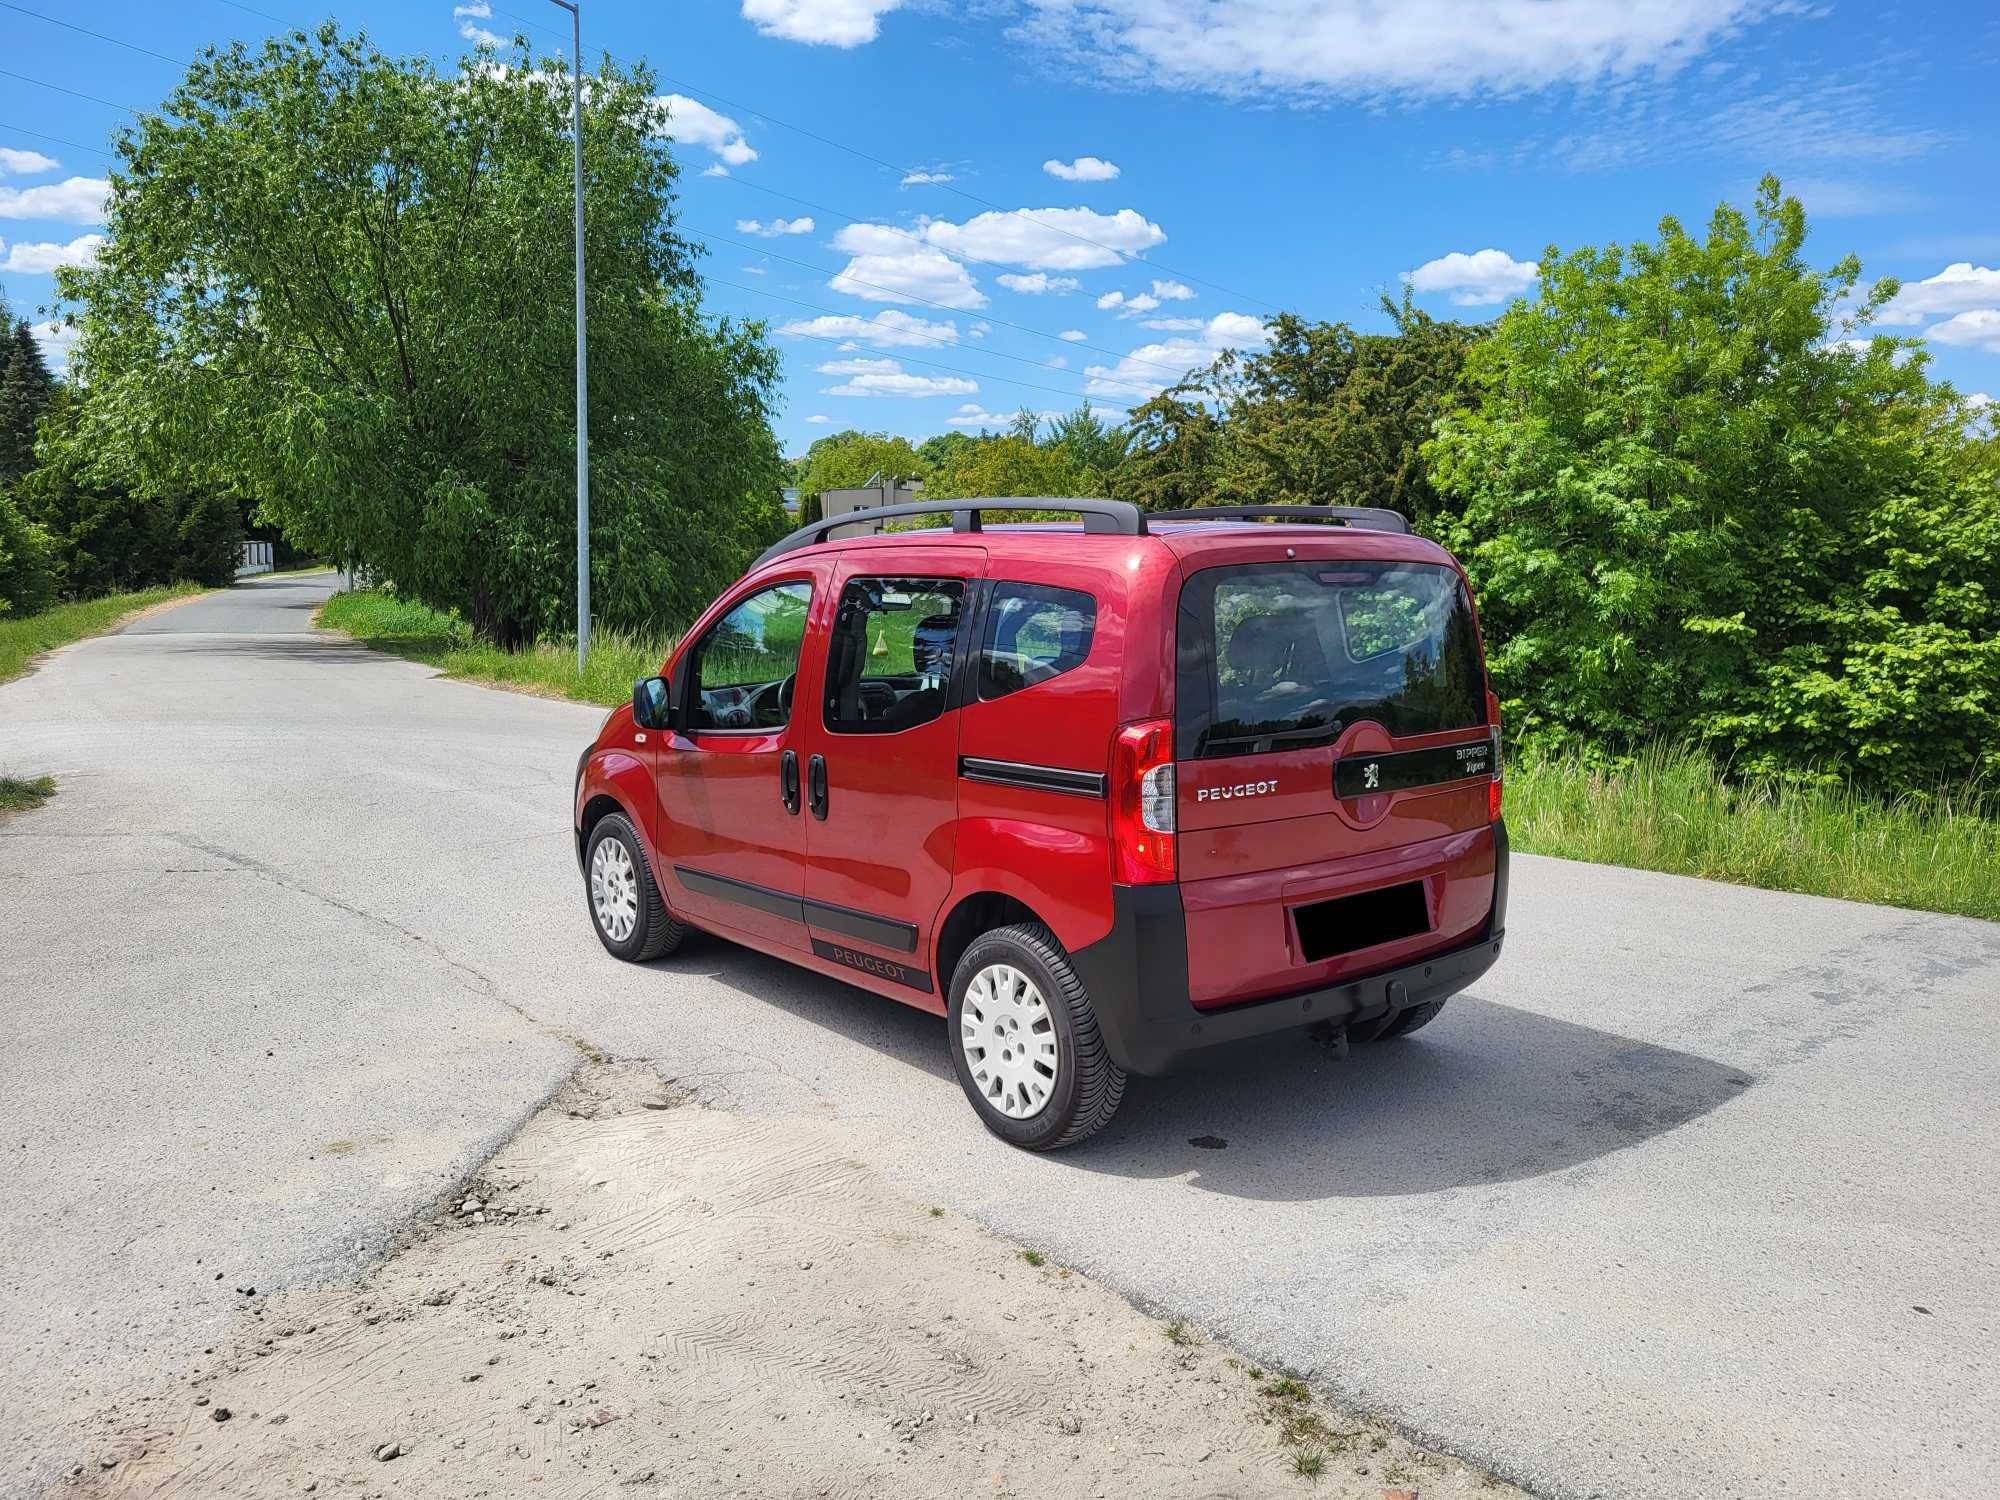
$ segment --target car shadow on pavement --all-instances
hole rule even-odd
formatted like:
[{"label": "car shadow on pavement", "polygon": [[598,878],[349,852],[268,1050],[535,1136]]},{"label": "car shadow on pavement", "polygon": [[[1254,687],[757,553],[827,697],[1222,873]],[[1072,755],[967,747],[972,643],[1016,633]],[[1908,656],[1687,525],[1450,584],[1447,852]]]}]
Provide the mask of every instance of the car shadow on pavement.
[{"label": "car shadow on pavement", "polygon": [[[1744,1092],[1755,1080],[1741,1069],[1705,1057],[1463,994],[1421,1032],[1386,1043],[1357,1045],[1341,1060],[1305,1032],[1283,1034],[1222,1052],[1168,1078],[1131,1078],[1120,1111],[1098,1137],[1047,1159],[1062,1168],[1136,1178],[1183,1177],[1209,1192],[1273,1201],[1412,1195],[1531,1178],[1588,1163],[1680,1127]],[[688,969],[931,1075],[956,1093],[940,1019],[702,934],[666,966]],[[967,1105],[965,1128],[979,1129]]]}]

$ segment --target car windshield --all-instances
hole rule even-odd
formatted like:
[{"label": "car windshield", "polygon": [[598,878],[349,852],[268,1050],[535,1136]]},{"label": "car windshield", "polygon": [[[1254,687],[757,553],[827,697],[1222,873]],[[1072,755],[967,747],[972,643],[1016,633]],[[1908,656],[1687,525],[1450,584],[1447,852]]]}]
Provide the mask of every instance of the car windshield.
[{"label": "car windshield", "polygon": [[1485,680],[1469,598],[1455,571],[1439,565],[1335,562],[1260,564],[1200,571],[1184,586],[1179,609],[1178,684],[1178,754],[1183,758],[1231,756],[1330,743],[1350,724],[1371,719],[1399,737],[1477,726],[1485,721]]}]

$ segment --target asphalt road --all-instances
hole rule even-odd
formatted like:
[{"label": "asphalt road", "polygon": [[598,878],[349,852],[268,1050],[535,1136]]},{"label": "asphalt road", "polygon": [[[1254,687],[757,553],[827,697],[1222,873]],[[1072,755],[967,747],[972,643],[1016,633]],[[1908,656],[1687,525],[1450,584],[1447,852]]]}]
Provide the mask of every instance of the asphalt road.
[{"label": "asphalt road", "polygon": [[1964,1496],[1999,1493],[2000,926],[1557,861],[1518,859],[1503,962],[1419,1037],[1332,1062],[1306,1041],[1275,1040],[1178,1079],[1136,1082],[1113,1126],[1086,1147],[1043,1159],[1005,1149],[979,1129],[951,1077],[937,1020],[708,938],[647,969],[612,963],[590,935],[566,828],[572,766],[598,711],[461,685],[310,630],[326,579],[246,585],[65,650],[0,693],[0,770],[58,776],[55,801],[0,828],[0,1493],[24,1493],[79,1459],[77,1425],[92,1410],[197,1365],[245,1288],[344,1276],[538,1106],[588,1046],[641,1058],[735,1109],[843,1120],[860,1157],[925,1198],[957,1209],[1552,1496]]}]

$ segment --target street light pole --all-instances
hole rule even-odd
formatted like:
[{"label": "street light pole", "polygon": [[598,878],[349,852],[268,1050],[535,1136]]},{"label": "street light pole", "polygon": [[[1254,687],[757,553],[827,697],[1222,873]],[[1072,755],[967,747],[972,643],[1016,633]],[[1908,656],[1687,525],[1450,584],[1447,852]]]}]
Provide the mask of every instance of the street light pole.
[{"label": "street light pole", "polygon": [[582,100],[580,5],[569,0],[550,0],[572,14],[573,26],[574,240],[576,368],[576,569],[578,673],[583,672],[590,644],[589,503],[586,316],[585,309]]}]

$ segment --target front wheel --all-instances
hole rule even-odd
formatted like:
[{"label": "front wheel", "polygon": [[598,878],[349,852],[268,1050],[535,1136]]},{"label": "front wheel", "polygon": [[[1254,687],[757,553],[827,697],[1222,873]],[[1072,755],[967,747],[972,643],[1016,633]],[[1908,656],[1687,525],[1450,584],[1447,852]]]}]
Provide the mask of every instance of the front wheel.
[{"label": "front wheel", "polygon": [[592,829],[585,856],[586,894],[594,928],[604,947],[614,956],[632,962],[644,962],[671,952],[683,939],[687,928],[671,916],[652,876],[636,831],[622,813],[605,815]]},{"label": "front wheel", "polygon": [[1045,926],[1028,922],[983,933],[963,952],[952,977],[948,1010],[954,1069],[971,1103],[989,1130],[1011,1143],[1032,1150],[1052,1150],[1087,1139],[1111,1119],[1122,1098],[1127,1076],[1109,1056],[1090,1001],[1062,946]]}]

